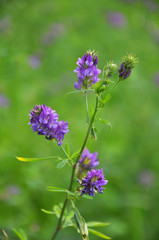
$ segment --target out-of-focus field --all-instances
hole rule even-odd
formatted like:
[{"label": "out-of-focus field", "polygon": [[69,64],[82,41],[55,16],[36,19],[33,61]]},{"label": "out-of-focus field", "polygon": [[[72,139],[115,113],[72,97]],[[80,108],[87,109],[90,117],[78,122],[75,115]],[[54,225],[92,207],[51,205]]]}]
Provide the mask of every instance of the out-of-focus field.
[{"label": "out-of-focus field", "polygon": [[[84,98],[81,94],[64,95],[67,92],[74,91],[74,81],[78,79],[73,71],[76,67],[77,58],[82,56],[89,49],[96,49],[99,53],[99,62],[98,67],[102,69],[107,60],[114,60],[119,66],[122,58],[127,52],[136,53],[139,63],[130,78],[120,84],[113,90],[111,102],[97,115],[108,120],[112,123],[112,131],[100,123],[96,124],[98,131],[98,138],[96,142],[90,139],[87,145],[91,152],[99,151],[100,167],[104,168],[105,175],[109,182],[103,195],[98,194],[93,201],[84,199],[76,203],[85,219],[89,221],[95,220],[111,222],[110,226],[104,229],[104,232],[115,240],[158,240],[159,232],[159,206],[159,181],[158,177],[159,167],[158,143],[159,137],[159,6],[157,2],[151,1],[135,1],[103,0],[97,1],[37,0],[33,1],[19,0],[9,1],[0,1],[0,140],[0,228],[4,228],[9,235],[12,227],[24,229],[28,236],[29,240],[43,240],[50,239],[57,222],[56,216],[41,212],[41,208],[51,210],[53,205],[63,201],[65,195],[47,192],[45,187],[49,185],[67,187],[70,176],[70,167],[65,167],[59,171],[56,167],[57,163],[51,160],[37,163],[23,163],[16,160],[15,156],[34,157],[42,157],[56,155],[63,155],[58,146],[47,140],[43,137],[33,133],[28,124],[30,110],[37,104],[46,104],[56,110],[60,115],[60,120],[69,121],[70,132],[65,137],[65,143],[69,143],[72,152],[78,150],[82,143],[87,128]],[[74,240],[80,238],[74,230],[68,228],[58,235],[57,240],[64,239]],[[90,106],[94,104],[94,99],[90,95],[89,102]],[[98,237],[90,236],[92,240]],[[17,239],[12,236],[10,240]]]}]

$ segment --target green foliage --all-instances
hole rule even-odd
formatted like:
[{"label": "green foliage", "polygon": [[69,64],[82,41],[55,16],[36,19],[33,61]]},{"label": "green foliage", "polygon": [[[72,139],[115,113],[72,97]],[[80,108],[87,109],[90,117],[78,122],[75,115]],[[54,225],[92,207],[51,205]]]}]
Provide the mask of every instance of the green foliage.
[{"label": "green foliage", "polygon": [[51,214],[51,215],[56,213],[54,211],[44,210],[46,209],[41,209],[41,211],[47,214]]},{"label": "green foliage", "polygon": [[90,227],[101,227],[110,225],[110,223],[104,222],[98,222],[94,221],[92,222],[87,222],[87,226]]},{"label": "green foliage", "polygon": [[74,211],[70,210],[72,211],[67,212],[67,214],[64,219],[64,224],[63,222],[62,228],[71,227],[76,227],[73,220],[74,215]]},{"label": "green foliage", "polygon": [[55,187],[49,186],[47,188],[48,191],[55,192],[63,192],[67,193],[68,190],[64,188]]},{"label": "green foliage", "polygon": [[95,119],[99,121],[100,121],[100,122],[109,127],[109,129],[113,129],[112,128],[110,121],[99,118]]},{"label": "green foliage", "polygon": [[58,169],[63,168],[67,163],[67,159],[63,159],[65,160],[60,161],[57,166]]},{"label": "green foliage", "polygon": [[99,109],[102,109],[109,100],[111,99],[111,95],[110,94],[106,94],[105,96],[101,94],[99,97]]},{"label": "green foliage", "polygon": [[65,144],[65,150],[68,156],[70,157],[70,151],[69,144]]},{"label": "green foliage", "polygon": [[97,231],[93,229],[88,228],[88,231],[93,234],[101,238],[107,239],[111,239],[111,238],[104,234]]},{"label": "green foliage", "polygon": [[54,156],[50,157],[40,158],[30,158],[16,157],[19,161],[26,162],[33,162],[47,160],[53,159],[57,159],[60,157]]},{"label": "green foliage", "polygon": [[23,230],[21,229],[17,230],[13,228],[12,229],[14,232],[19,238],[19,239],[24,240],[28,240],[27,236]]},{"label": "green foliage", "polygon": [[78,210],[75,206],[73,202],[74,201],[71,201],[74,212],[75,223],[76,223],[77,228],[79,231],[83,239],[83,240],[87,240],[88,238],[88,230],[87,225],[84,219],[81,215]]}]

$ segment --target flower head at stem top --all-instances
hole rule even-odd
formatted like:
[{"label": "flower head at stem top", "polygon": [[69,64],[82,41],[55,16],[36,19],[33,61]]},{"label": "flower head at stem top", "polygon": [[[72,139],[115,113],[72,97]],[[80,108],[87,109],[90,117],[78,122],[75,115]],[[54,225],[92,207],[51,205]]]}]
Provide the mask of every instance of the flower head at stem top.
[{"label": "flower head at stem top", "polygon": [[74,87],[77,89],[86,89],[92,86],[92,84],[93,84],[97,83],[100,79],[99,80],[98,76],[101,72],[101,70],[97,68],[98,59],[97,55],[98,54],[94,52],[96,51],[92,51],[90,50],[86,52],[82,58],[78,58],[77,64],[78,66],[74,71],[76,74],[77,72],[78,82],[75,82]]},{"label": "flower head at stem top", "polygon": [[108,180],[105,180],[103,172],[103,169],[93,169],[90,171],[88,171],[87,176],[82,179],[82,181],[78,180],[77,180],[79,183],[82,189],[81,190],[81,196],[85,194],[87,194],[91,196],[95,196],[95,193],[98,192],[102,194],[103,194],[103,190],[106,189],[102,187],[108,183]]},{"label": "flower head at stem top", "polygon": [[29,115],[30,116],[30,120],[29,124],[31,125],[31,128],[33,131],[38,133],[38,135],[45,135],[46,139],[50,140],[54,139],[57,141],[58,145],[62,145],[64,136],[66,134],[69,132],[68,127],[68,122],[60,121],[58,121],[59,115],[53,110],[49,107],[48,107],[43,104],[44,105],[36,105],[33,110],[32,109]]},{"label": "flower head at stem top", "polygon": [[123,60],[119,69],[119,81],[121,81],[127,79],[130,75],[132,71],[132,70],[138,62],[138,59],[134,56],[136,55],[131,54],[127,54],[124,58],[123,56]]}]

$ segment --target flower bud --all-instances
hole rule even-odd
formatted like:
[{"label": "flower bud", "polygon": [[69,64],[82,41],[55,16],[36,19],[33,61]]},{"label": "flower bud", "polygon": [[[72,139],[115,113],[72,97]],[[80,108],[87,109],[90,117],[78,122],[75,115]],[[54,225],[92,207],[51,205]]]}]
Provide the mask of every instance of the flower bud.
[{"label": "flower bud", "polygon": [[137,57],[136,59],[135,55],[131,54],[127,54],[123,59],[123,63],[122,61],[120,68],[119,69],[119,79],[120,81],[124,80],[129,77],[132,71],[132,70],[138,62]]},{"label": "flower bud", "polygon": [[102,74],[105,81],[107,82],[107,78],[108,80],[111,76],[112,78],[113,72],[114,74],[117,68],[117,65],[114,63],[112,62],[114,61],[109,61],[109,63],[108,61],[104,67]]}]

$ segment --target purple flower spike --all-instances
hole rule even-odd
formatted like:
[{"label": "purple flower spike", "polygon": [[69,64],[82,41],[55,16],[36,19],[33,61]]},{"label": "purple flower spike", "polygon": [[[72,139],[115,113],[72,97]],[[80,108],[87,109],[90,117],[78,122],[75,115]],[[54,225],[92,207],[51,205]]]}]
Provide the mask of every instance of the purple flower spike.
[{"label": "purple flower spike", "polygon": [[122,61],[119,71],[119,78],[124,80],[130,76],[131,70],[133,68],[129,67],[127,67]]},{"label": "purple flower spike", "polygon": [[80,89],[82,88],[86,89],[96,83],[100,80],[98,77],[98,76],[101,72],[101,70],[99,69],[97,69],[97,65],[98,61],[97,54],[94,53],[94,51],[90,51],[86,53],[85,54],[82,58],[78,58],[77,64],[78,66],[74,71],[76,74],[77,72],[78,82],[75,82],[74,86],[76,89]]},{"label": "purple flower spike", "polygon": [[134,54],[127,54],[124,58],[123,56],[123,60],[119,69],[119,80],[121,81],[127,79],[130,75],[132,71],[132,70],[138,62],[138,60]]},{"label": "purple flower spike", "polygon": [[97,158],[98,152],[90,153],[88,149],[85,149],[83,152],[79,161],[78,167],[82,170],[87,170],[87,171],[92,169],[99,165],[99,159]]},{"label": "purple flower spike", "polygon": [[80,184],[82,188],[81,192],[81,196],[85,194],[87,194],[91,196],[95,196],[95,193],[98,192],[102,194],[103,194],[103,190],[106,189],[102,187],[108,183],[108,180],[105,180],[103,172],[103,169],[93,169],[87,173],[87,176],[83,178]]},{"label": "purple flower spike", "polygon": [[46,139],[50,140],[55,139],[58,143],[58,145],[62,145],[63,144],[62,140],[63,140],[65,134],[69,132],[68,127],[68,122],[60,121],[58,121],[59,115],[53,110],[51,108],[44,105],[36,105],[29,115],[31,117],[30,120],[31,130],[32,128],[33,132],[37,132],[39,136],[40,135],[45,135]]}]

